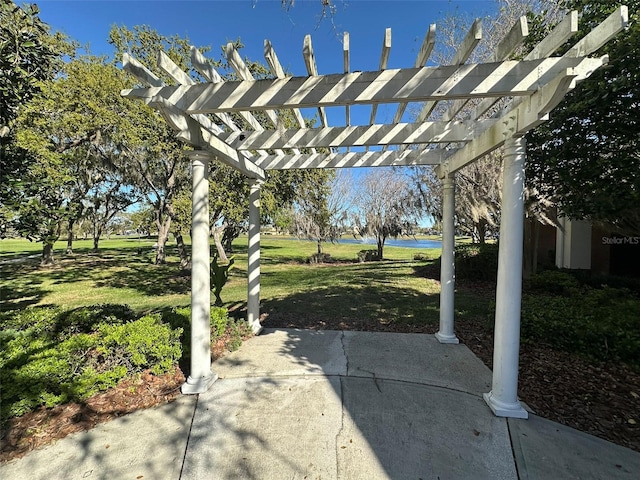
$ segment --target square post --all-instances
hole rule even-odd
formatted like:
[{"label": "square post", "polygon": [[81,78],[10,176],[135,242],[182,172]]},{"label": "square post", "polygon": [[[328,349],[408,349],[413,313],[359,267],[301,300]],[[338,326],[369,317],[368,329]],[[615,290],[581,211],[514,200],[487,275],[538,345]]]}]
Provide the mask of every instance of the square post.
[{"label": "square post", "polygon": [[209,207],[208,164],[211,155],[203,151],[197,150],[187,154],[192,162],[192,261],[191,284],[191,344],[190,375],[180,389],[183,394],[196,394],[205,392],[219,377],[211,371],[210,332],[210,259],[209,236]]},{"label": "square post", "polygon": [[247,310],[247,321],[255,335],[261,332],[259,305],[260,301],[260,189],[263,182],[256,179],[249,179],[250,187],[249,210],[248,251],[248,287]]},{"label": "square post", "polygon": [[521,405],[517,396],[520,335],[520,318],[521,312],[524,210],[524,170],[526,147],[525,138],[510,138],[505,143],[505,151],[503,173],[503,191],[499,246],[494,342],[492,391],[484,395],[484,399],[496,416],[516,418],[528,418],[528,413]]},{"label": "square post", "polygon": [[434,337],[441,343],[458,344],[459,340],[454,333],[454,306],[455,284],[455,262],[454,258],[455,236],[455,227],[454,223],[455,211],[455,173],[448,173],[443,179],[443,203],[442,236],[441,270],[440,281],[441,285],[440,302],[440,323],[439,330]]}]

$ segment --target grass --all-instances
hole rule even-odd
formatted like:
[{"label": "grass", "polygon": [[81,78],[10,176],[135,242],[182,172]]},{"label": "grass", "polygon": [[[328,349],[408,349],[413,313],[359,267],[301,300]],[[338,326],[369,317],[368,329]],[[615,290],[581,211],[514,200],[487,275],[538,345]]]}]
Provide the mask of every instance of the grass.
[{"label": "grass", "polygon": [[[433,259],[439,257],[439,249],[423,250],[395,247],[385,247],[385,262],[356,263],[357,252],[364,246],[351,244],[326,244],[325,249],[338,263],[314,265],[304,263],[316,250],[315,242],[286,239],[264,235],[261,244],[261,310],[271,315],[286,311],[291,315],[304,315],[310,319],[326,316],[355,320],[375,317],[386,323],[437,323],[439,285],[436,281],[416,276],[416,269],[425,262],[413,261],[413,254],[420,252]],[[91,241],[75,241],[73,255],[65,255],[66,242],[56,242],[54,253],[57,263],[51,267],[39,267],[38,245],[23,240],[0,240],[0,311],[36,305],[54,305],[69,308],[101,303],[125,303],[138,313],[158,311],[169,307],[190,305],[190,277],[178,269],[179,260],[174,246],[169,245],[167,264],[158,266],[153,264],[153,239],[114,239],[101,241],[101,251],[93,254]],[[242,236],[234,244],[236,263],[221,297],[231,310],[244,308],[247,292],[247,238]],[[462,298],[457,298],[461,314],[482,313],[489,304],[481,302],[477,305]]]}]

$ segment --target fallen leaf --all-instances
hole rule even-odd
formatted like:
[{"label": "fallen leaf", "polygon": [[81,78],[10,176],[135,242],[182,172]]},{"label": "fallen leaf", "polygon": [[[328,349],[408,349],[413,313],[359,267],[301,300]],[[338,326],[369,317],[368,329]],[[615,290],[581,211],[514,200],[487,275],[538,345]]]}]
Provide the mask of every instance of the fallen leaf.
[{"label": "fallen leaf", "polygon": [[480,432],[478,430],[474,429],[473,428],[473,433],[475,436],[479,436],[480,434]]}]

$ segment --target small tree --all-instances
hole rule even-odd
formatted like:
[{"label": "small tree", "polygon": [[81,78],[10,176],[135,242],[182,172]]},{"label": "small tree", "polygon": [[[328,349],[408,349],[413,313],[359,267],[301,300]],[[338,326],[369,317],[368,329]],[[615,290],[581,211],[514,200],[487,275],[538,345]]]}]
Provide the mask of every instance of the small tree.
[{"label": "small tree", "polygon": [[412,235],[416,224],[419,212],[419,202],[416,202],[410,188],[410,183],[406,175],[398,167],[371,169],[362,179],[355,200],[356,214],[355,221],[361,234],[373,235],[376,239],[378,259],[383,259],[384,242],[390,237],[396,238],[400,235]]},{"label": "small tree", "polygon": [[338,175],[331,171],[332,178],[315,177],[302,186],[297,202],[297,208],[294,212],[293,221],[293,228],[298,237],[303,237],[316,242],[318,259],[323,255],[323,243],[336,241],[345,230],[350,206],[350,176],[342,170]]}]

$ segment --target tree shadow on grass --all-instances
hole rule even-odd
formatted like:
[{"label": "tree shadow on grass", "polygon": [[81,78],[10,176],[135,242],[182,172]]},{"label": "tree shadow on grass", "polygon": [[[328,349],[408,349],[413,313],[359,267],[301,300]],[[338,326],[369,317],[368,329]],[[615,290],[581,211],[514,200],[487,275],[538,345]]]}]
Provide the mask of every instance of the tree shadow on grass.
[{"label": "tree shadow on grass", "polygon": [[39,285],[33,283],[30,274],[38,269],[37,261],[33,262],[31,261],[15,265],[4,265],[0,267],[0,311],[21,310],[35,304],[39,303],[49,291],[43,288]]}]

